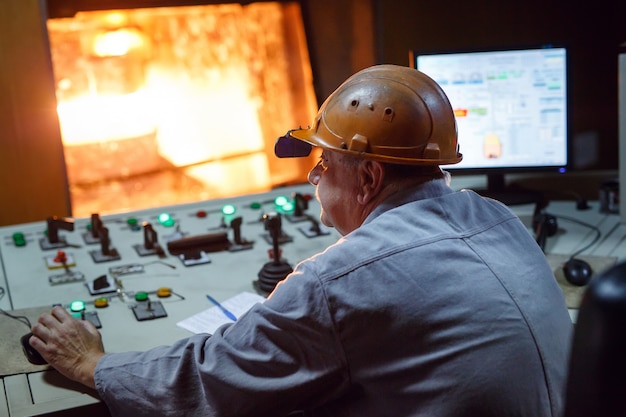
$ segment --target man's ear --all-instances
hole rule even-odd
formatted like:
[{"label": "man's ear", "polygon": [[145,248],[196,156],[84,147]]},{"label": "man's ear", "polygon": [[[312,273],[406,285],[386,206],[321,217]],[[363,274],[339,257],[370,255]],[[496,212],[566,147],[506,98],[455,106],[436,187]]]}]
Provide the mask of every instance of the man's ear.
[{"label": "man's ear", "polygon": [[358,165],[358,170],[357,174],[358,182],[358,186],[357,201],[363,205],[367,204],[379,195],[383,187],[383,182],[385,173],[383,165],[379,161],[365,160]]}]

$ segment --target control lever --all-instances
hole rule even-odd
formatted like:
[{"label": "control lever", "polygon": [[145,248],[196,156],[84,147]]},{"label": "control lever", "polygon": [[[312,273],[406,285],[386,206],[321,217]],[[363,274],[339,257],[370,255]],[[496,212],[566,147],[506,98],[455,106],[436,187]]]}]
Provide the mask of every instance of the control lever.
[{"label": "control lever", "polygon": [[65,217],[61,218],[57,216],[52,216],[47,219],[48,241],[53,244],[62,242],[61,241],[58,234],[58,230],[61,229],[68,231],[74,231],[74,220],[70,218]]},{"label": "control lever", "polygon": [[142,223],[143,233],[143,244],[138,244],[132,245],[140,256],[157,255],[162,258],[166,256],[164,249],[159,245],[158,240],[158,234],[154,229],[151,223],[145,221]]},{"label": "control lever", "polygon": [[83,234],[83,238],[86,244],[96,244],[100,242],[99,234],[100,230],[104,226],[103,222],[100,217],[96,212],[91,214],[90,222],[87,228],[87,232]]},{"label": "control lever", "polygon": [[40,239],[40,247],[44,250],[64,248],[68,246],[77,246],[75,245],[69,245],[58,233],[59,229],[70,231],[74,231],[74,219],[67,217],[59,217],[55,215],[47,218],[46,222],[47,224],[47,237]]},{"label": "control lever", "polygon": [[303,216],[305,211],[308,209],[308,199],[305,198],[302,194],[298,193],[293,193],[294,203],[295,208],[294,211],[293,215],[297,217]]},{"label": "control lever", "polygon": [[111,247],[111,241],[109,235],[109,229],[106,227],[101,227],[98,232],[100,239],[100,250],[96,250],[90,251],[93,260],[97,263],[112,261],[122,259],[118,252],[115,248]]},{"label": "control lever", "polygon": [[307,220],[308,216],[305,211],[310,207],[308,203],[309,199],[305,196],[300,193],[292,192],[293,207],[294,205],[293,213],[286,215],[287,220],[292,223],[297,223],[302,222]]},{"label": "control lever", "polygon": [[249,241],[243,238],[241,234],[241,227],[243,220],[242,216],[234,218],[230,223],[230,227],[233,229],[234,237],[234,243],[229,249],[231,252],[249,249],[253,248],[253,241]]},{"label": "control lever", "polygon": [[282,224],[281,215],[277,213],[263,214],[263,222],[266,230],[268,230],[272,241],[273,248],[270,252],[272,260],[264,264],[258,274],[258,279],[256,283],[258,287],[262,292],[269,293],[274,289],[277,284],[293,271],[289,263],[281,258],[280,241],[282,233]]},{"label": "control lever", "polygon": [[95,213],[91,215],[91,220],[90,224],[91,230],[91,235],[94,239],[99,237],[99,232],[100,228],[104,227],[103,223],[99,215],[100,214]]},{"label": "control lever", "polygon": [[310,226],[302,226],[298,228],[302,234],[309,238],[320,236],[329,235],[330,233],[326,228],[322,228],[317,218],[309,214],[304,214],[303,218],[310,221]]}]

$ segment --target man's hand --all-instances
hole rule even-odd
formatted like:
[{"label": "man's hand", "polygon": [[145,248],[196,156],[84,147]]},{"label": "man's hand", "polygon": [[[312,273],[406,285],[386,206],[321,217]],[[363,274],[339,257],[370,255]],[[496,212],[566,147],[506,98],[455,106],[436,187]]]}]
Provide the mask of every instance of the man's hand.
[{"label": "man's hand", "polygon": [[49,364],[66,377],[84,384],[95,389],[94,374],[97,361],[105,354],[100,334],[91,322],[83,320],[76,320],[62,307],[56,306],[48,313],[42,314],[32,328],[33,335],[30,339],[30,344],[38,351]]}]

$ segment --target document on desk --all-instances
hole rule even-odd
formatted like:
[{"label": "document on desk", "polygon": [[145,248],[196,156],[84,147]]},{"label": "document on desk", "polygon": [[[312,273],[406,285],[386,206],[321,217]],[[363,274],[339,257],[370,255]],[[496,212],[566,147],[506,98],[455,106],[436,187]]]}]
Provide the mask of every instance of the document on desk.
[{"label": "document on desk", "polygon": [[[201,333],[206,333],[213,334],[217,328],[224,324],[234,322],[224,314],[224,312],[219,306],[214,306],[205,310],[177,323],[177,326],[196,334]],[[249,310],[254,304],[265,301],[265,297],[251,292],[243,292],[222,302],[221,306],[228,311],[233,313],[237,317],[239,317]]]}]

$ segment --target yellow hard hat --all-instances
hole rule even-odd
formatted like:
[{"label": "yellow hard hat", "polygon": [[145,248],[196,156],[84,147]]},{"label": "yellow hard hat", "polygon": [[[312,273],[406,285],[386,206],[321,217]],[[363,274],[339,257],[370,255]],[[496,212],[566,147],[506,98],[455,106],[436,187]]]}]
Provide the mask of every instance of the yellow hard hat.
[{"label": "yellow hard hat", "polygon": [[319,110],[312,127],[291,130],[276,141],[275,154],[279,157],[307,156],[314,146],[384,162],[403,164],[430,165],[444,165],[459,163],[463,157],[458,151],[456,120],[447,96],[438,84],[424,73],[412,68],[393,65],[377,65],[358,72],[346,80],[328,97]]}]

